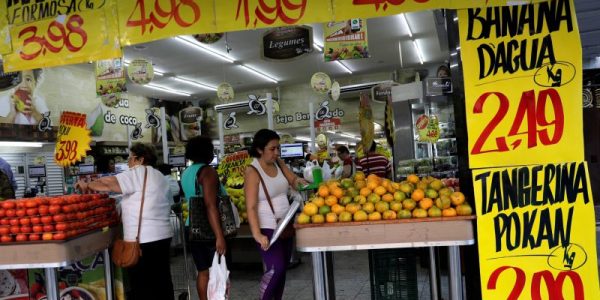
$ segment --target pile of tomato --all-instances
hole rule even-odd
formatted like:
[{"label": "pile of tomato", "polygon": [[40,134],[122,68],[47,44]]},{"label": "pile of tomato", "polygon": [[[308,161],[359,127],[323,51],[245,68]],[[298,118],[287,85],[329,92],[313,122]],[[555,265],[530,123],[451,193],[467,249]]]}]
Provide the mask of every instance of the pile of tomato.
[{"label": "pile of tomato", "polygon": [[0,242],[4,243],[32,241],[65,240],[101,228],[114,225],[120,221],[116,208],[115,200],[104,194],[87,194],[85,195],[71,195],[30,198],[0,201]]}]

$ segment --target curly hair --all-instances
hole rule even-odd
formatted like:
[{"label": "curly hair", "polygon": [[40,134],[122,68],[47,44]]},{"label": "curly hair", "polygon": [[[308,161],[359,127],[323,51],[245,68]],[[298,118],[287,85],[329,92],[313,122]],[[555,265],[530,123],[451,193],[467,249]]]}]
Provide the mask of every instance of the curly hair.
[{"label": "curly hair", "polygon": [[155,147],[153,145],[141,143],[136,143],[131,146],[130,150],[133,154],[139,158],[143,158],[143,164],[146,165],[154,167],[156,164],[157,160],[157,156]]},{"label": "curly hair", "polygon": [[190,139],[186,144],[185,157],[195,163],[200,163],[209,164],[213,160],[214,156],[214,147],[210,138],[206,136],[197,136]]}]

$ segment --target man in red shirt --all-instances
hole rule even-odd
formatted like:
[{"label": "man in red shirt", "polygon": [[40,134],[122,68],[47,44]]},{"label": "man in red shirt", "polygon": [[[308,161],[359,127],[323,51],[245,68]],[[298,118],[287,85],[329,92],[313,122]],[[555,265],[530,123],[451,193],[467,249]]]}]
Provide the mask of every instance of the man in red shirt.
[{"label": "man in red shirt", "polygon": [[343,169],[342,173],[341,178],[350,178],[355,172],[355,166],[348,149],[346,146],[341,145],[337,147],[337,156],[339,157],[343,164]]},{"label": "man in red shirt", "polygon": [[365,156],[358,160],[357,169],[363,171],[367,176],[370,174],[375,174],[383,178],[391,178],[391,165],[388,159],[384,156],[376,152],[376,147],[377,143],[373,142],[368,152]]}]

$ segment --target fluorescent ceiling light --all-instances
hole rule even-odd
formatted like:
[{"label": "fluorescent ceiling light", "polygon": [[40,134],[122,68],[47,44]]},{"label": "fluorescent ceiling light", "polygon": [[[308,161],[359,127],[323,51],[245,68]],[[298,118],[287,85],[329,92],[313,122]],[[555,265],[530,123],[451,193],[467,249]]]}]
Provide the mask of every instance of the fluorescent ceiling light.
[{"label": "fluorescent ceiling light", "polygon": [[314,42],[313,45],[313,47],[317,49],[320,52],[324,51],[323,50],[323,46],[319,44],[316,42]]},{"label": "fluorescent ceiling light", "polygon": [[412,40],[412,42],[417,52],[420,63],[421,64],[425,63],[423,58],[422,53],[416,41],[417,40]]},{"label": "fluorescent ceiling light", "polygon": [[458,17],[457,16],[453,18],[454,22],[457,22],[458,21]]},{"label": "fluorescent ceiling light", "polygon": [[354,73],[351,71],[353,70],[351,70],[345,65],[341,62],[337,60],[335,60],[336,63],[347,72],[350,74]]},{"label": "fluorescent ceiling light", "polygon": [[163,91],[171,93],[186,96],[190,96],[191,94],[189,93],[177,91],[172,89],[157,85],[153,84],[148,84],[144,86],[154,89]]},{"label": "fluorescent ceiling light", "polygon": [[26,147],[41,148],[43,145],[43,143],[39,142],[23,142],[5,141],[0,141],[0,147]]},{"label": "fluorescent ceiling light", "polygon": [[451,52],[450,54],[451,56],[455,56],[459,53],[455,52]]},{"label": "fluorescent ceiling light", "polygon": [[404,13],[400,14],[401,21],[407,29],[408,31],[409,36],[411,39],[413,35],[411,29]]},{"label": "fluorescent ceiling light", "polygon": [[188,79],[183,78],[175,76],[176,77],[171,77],[175,80],[183,83],[188,84],[205,89],[207,89],[215,91],[217,90],[216,88],[205,84]]},{"label": "fluorescent ceiling light", "polygon": [[349,134],[341,133],[338,135],[345,137],[359,140],[361,139],[357,137]]},{"label": "fluorescent ceiling light", "polygon": [[454,68],[458,67],[458,64],[452,64],[451,63],[450,68]]},{"label": "fluorescent ceiling light", "polygon": [[296,135],[295,140],[297,140],[309,142],[311,142],[311,139],[307,137],[301,136],[297,136]]},{"label": "fluorescent ceiling light", "polygon": [[336,134],[336,132],[328,130],[328,131],[325,132],[332,134]]},{"label": "fluorescent ceiling light", "polygon": [[246,65],[241,64],[240,66],[247,70],[248,71],[253,73],[268,80],[274,83],[278,83],[278,80],[264,73]]},{"label": "fluorescent ceiling light", "polygon": [[226,55],[220,53],[195,41],[193,41],[187,38],[181,37],[176,37],[175,39],[180,42],[189,46],[193,47],[202,51],[208,54],[226,61],[232,63],[236,62],[235,61],[235,60]]}]

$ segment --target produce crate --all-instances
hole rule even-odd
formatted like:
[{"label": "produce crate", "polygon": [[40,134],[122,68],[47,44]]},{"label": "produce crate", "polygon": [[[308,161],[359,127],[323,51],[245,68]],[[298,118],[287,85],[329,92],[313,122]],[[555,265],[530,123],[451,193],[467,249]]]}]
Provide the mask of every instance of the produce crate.
[{"label": "produce crate", "polygon": [[417,272],[416,265],[417,255],[414,249],[384,249],[380,250],[369,250],[369,259],[371,290],[371,299],[377,300],[384,299],[408,299],[406,300],[418,299],[418,291]]}]

